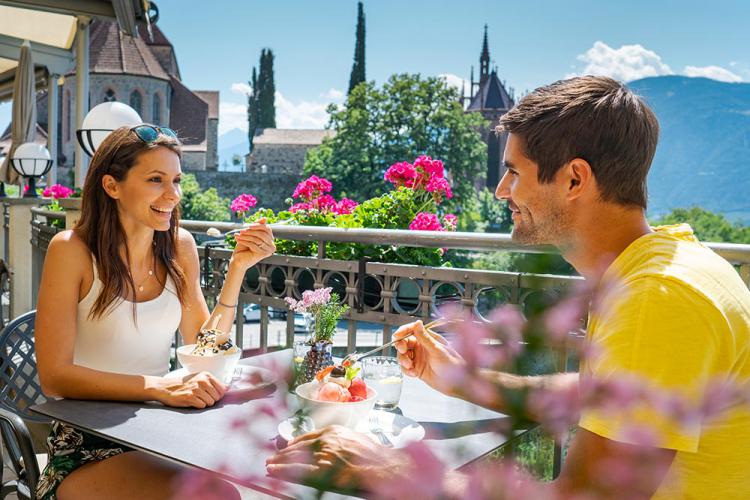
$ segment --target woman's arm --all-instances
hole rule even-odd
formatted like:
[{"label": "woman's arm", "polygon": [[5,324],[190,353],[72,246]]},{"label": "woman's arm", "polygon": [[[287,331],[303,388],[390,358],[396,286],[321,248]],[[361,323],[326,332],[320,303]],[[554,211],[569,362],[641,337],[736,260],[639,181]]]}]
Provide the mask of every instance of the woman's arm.
[{"label": "woman's arm", "polygon": [[186,230],[180,230],[180,264],[185,270],[188,288],[180,328],[185,344],[195,343],[199,329],[212,326],[218,320],[217,328],[226,332],[231,331],[241,286],[248,269],[275,252],[272,230],[265,223],[262,219],[236,235],[237,244],[230,261],[218,302],[210,315],[200,287],[200,266],[198,254],[194,239]]},{"label": "woman's arm", "polygon": [[77,326],[77,308],[80,296],[88,290],[81,290],[85,275],[92,265],[88,249],[83,242],[74,235],[73,231],[65,231],[56,235],[50,243],[45,260],[39,292],[36,321],[35,344],[37,363],[42,390],[47,396],[80,399],[97,399],[135,401],[156,400],[172,406],[192,406],[200,408],[211,405],[223,396],[226,389],[220,382],[203,374],[179,380],[151,376],[118,374],[91,369],[73,364]]}]

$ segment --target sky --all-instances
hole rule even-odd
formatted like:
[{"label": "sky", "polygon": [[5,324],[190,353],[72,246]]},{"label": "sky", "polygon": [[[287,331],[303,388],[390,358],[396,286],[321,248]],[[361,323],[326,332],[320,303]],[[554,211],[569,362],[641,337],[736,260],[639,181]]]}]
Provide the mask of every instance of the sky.
[{"label": "sky", "polygon": [[[419,73],[425,76],[443,75],[449,83],[460,87],[462,79],[468,80],[472,64],[477,76],[484,24],[488,25],[490,55],[501,79],[519,94],[556,80],[578,74],[603,74],[627,81],[649,76],[673,74],[708,77],[731,82],[750,82],[750,3],[746,0],[653,0],[649,1],[529,0],[522,2],[468,0],[365,0],[366,32],[366,75],[380,86],[392,73]],[[246,94],[252,67],[257,66],[261,48],[273,49],[278,128],[321,128],[327,123],[326,105],[343,102],[353,61],[357,0],[280,0],[270,1],[211,0],[156,0],[161,14],[158,24],[175,47],[183,82],[193,90],[220,90],[220,134],[237,127],[246,130]],[[4,129],[10,119],[10,104],[0,105],[0,128]]]}]

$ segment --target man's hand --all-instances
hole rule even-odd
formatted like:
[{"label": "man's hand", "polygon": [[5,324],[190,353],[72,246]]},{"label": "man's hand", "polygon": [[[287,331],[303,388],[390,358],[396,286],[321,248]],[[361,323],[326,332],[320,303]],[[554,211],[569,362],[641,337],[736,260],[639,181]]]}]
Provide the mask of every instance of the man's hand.
[{"label": "man's hand", "polygon": [[[465,365],[464,359],[452,348],[444,337],[425,329],[421,320],[401,326],[394,334],[394,339],[403,339],[395,344],[398,354],[398,358],[403,370],[407,375],[419,378],[432,387],[445,393],[450,393],[452,385],[449,380],[451,371],[461,370]],[[411,334],[408,338],[403,338]]]},{"label": "man's hand", "polygon": [[399,452],[379,445],[366,435],[341,426],[330,426],[298,437],[290,441],[288,446],[266,460],[267,471],[271,475],[298,482],[313,482],[317,485],[342,489],[364,489],[374,481],[394,479],[394,471],[405,471],[412,462]]}]

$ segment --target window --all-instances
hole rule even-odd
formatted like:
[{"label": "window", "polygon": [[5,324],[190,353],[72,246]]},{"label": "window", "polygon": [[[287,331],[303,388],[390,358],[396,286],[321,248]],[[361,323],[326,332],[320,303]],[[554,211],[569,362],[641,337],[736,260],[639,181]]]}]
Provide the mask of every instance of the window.
[{"label": "window", "polygon": [[158,93],[153,94],[152,113],[152,120],[155,125],[159,125],[161,121],[161,99]]},{"label": "window", "polygon": [[130,95],[130,100],[129,105],[140,115],[142,115],[142,96],[140,92],[135,89]]},{"label": "window", "polygon": [[111,89],[107,89],[105,92],[104,99],[103,103],[104,102],[113,102],[117,100],[115,92]]}]

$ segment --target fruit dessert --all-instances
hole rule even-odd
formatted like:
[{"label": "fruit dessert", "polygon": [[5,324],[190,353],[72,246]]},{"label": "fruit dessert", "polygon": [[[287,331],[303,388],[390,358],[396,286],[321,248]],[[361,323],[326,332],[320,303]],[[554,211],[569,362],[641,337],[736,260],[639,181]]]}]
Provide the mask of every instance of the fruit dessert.
[{"label": "fruit dessert", "polygon": [[358,375],[360,369],[345,361],[345,364],[330,366],[319,371],[315,377],[319,385],[316,395],[316,399],[320,401],[337,402],[353,402],[364,401],[367,397],[367,387],[364,381]]},{"label": "fruit dessert", "polygon": [[228,355],[238,352],[239,350],[232,342],[230,338],[230,334],[217,329],[203,329],[198,333],[196,346],[191,354],[201,356]]}]

